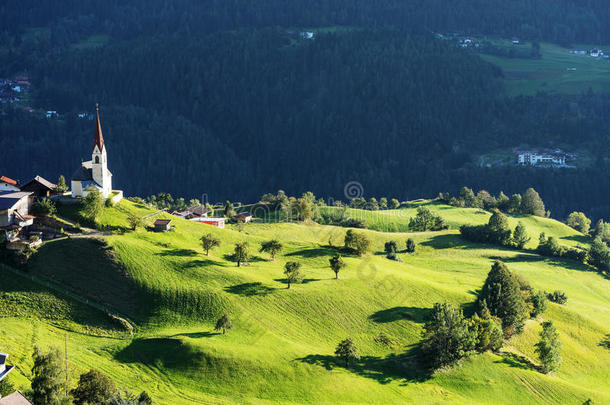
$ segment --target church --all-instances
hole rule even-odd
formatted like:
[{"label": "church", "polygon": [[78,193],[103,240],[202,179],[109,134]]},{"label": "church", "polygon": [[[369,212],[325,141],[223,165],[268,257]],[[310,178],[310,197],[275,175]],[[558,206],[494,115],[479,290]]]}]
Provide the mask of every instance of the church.
[{"label": "church", "polygon": [[71,179],[71,190],[73,198],[87,196],[87,188],[94,187],[98,189],[103,198],[107,198],[112,192],[112,175],[107,166],[107,153],[102,133],[99,111],[99,108],[96,104],[96,128],[91,161],[82,162],[81,166],[76,170]]}]

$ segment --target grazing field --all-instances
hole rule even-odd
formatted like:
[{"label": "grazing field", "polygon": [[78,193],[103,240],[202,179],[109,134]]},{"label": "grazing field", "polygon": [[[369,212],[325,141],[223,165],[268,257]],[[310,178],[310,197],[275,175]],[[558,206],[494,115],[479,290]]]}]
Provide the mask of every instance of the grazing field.
[{"label": "grazing field", "polygon": [[530,59],[508,58],[481,54],[482,58],[502,68],[504,74],[507,91],[512,95],[524,94],[529,95],[535,94],[540,91],[551,93],[563,93],[576,94],[586,92],[590,89],[597,92],[605,92],[610,91],[610,59],[594,58],[588,55],[580,55],[569,52],[575,49],[589,50],[597,46],[591,45],[576,45],[570,49],[547,43],[541,43],[542,58],[538,59]]},{"label": "grazing field", "polygon": [[[106,208],[101,220],[106,227],[119,232],[99,239],[72,238],[45,244],[31,262],[28,273],[53,281],[123,314],[136,324],[132,338],[97,319],[105,315],[93,309],[60,310],[59,320],[47,319],[44,310],[12,298],[13,306],[0,312],[0,351],[11,352],[11,360],[18,366],[16,383],[26,390],[33,344],[62,346],[67,335],[71,380],[76,381],[79,373],[96,366],[122,386],[146,391],[160,404],[199,403],[239,404],[306,403],[358,403],[581,404],[590,397],[596,403],[610,403],[610,348],[610,281],[580,263],[542,258],[534,253],[463,242],[455,228],[464,223],[485,223],[490,214],[422,201],[449,222],[454,229],[441,232],[410,233],[361,230],[373,241],[373,251],[364,257],[345,256],[347,266],[336,281],[327,261],[336,252],[328,244],[341,245],[346,229],[315,224],[253,223],[221,229],[174,218],[174,231],[156,234],[147,230],[127,231],[126,216],[127,211],[153,212],[124,200],[118,207]],[[570,299],[565,307],[551,303],[542,318],[553,321],[561,334],[563,363],[559,371],[549,376],[537,372],[538,359],[533,351],[542,320],[529,320],[523,333],[507,342],[501,352],[472,356],[451,369],[430,373],[417,357],[424,319],[435,302],[449,302],[469,308],[494,261],[500,259],[539,290],[563,290]],[[587,244],[586,237],[549,218],[510,218],[511,226],[522,220],[535,240],[541,230],[567,244]],[[68,308],[75,303],[59,294],[23,283],[11,283],[5,288],[6,274],[0,267],[0,301],[10,296],[38,297]],[[394,211],[349,213],[365,217],[369,226],[381,228],[392,222],[401,231],[415,212],[416,205]],[[352,336],[362,356],[350,370],[342,367],[333,354],[338,341]],[[416,254],[398,253],[403,262],[390,261],[382,254],[384,242],[395,239],[402,250],[409,236],[417,242]],[[305,280],[287,289],[282,272],[285,261],[301,261]],[[238,267],[230,255],[235,242],[248,241],[253,256],[247,266]],[[274,238],[281,241],[285,250],[273,261],[258,249],[260,242]],[[204,255],[198,238],[209,232],[221,239],[221,246]],[[227,312],[235,327],[225,335],[213,330],[217,318]],[[66,327],[64,322],[96,326],[90,330]],[[380,344],[381,333],[390,340]]]}]

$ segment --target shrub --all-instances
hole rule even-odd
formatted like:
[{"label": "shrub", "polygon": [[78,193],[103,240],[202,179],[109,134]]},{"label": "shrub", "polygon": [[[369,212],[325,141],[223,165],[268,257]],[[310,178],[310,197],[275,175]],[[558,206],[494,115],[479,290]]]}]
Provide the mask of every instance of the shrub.
[{"label": "shrub", "polygon": [[36,216],[41,216],[46,217],[55,215],[56,211],[56,206],[54,202],[49,198],[45,197],[35,202],[32,207],[32,213]]},{"label": "shrub", "polygon": [[397,245],[396,241],[392,240],[385,243],[384,250],[388,259],[394,260],[396,259]]},{"label": "shrub", "polygon": [[545,292],[545,294],[549,301],[562,305],[564,305],[567,303],[568,299],[567,295],[564,292],[557,290],[552,293]]},{"label": "shrub", "polygon": [[591,245],[588,254],[588,262],[600,270],[610,270],[610,250],[606,244],[599,238],[596,238]]},{"label": "shrub", "polygon": [[413,239],[409,238],[408,238],[406,242],[406,251],[409,253],[414,253],[416,249],[416,245]]}]

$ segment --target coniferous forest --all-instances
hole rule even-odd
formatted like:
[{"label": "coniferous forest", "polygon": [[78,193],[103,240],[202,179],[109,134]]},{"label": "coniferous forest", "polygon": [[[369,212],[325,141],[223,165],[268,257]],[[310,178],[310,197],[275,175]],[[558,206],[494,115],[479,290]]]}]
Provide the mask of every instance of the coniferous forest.
[{"label": "coniferous forest", "polygon": [[[591,91],[575,95],[540,93],[534,96],[509,96],[503,86],[503,71],[475,53],[434,37],[435,32],[462,32],[515,37],[560,44],[610,42],[610,12],[602,1],[453,1],[450,8],[445,1],[259,1],[107,1],[17,2],[9,0],[0,5],[0,78],[27,72],[32,82],[31,107],[58,111],[60,119],[50,119],[5,104],[0,122],[0,173],[26,180],[37,173],[54,181],[60,173],[69,177],[82,159],[89,160],[93,122],[76,118],[79,111],[91,112],[99,101],[114,183],[129,195],[146,195],[167,192],[189,198],[207,194],[212,201],[230,199],[254,200],[264,192],[285,189],[290,195],[312,190],[316,195],[344,199],[343,186],[352,180],[362,183],[366,197],[390,195],[405,199],[458,191],[463,185],[510,194],[530,185],[540,192],[554,217],[563,218],[572,210],[584,211],[593,218],[610,217],[608,169],[607,127],[610,95]],[[587,150],[592,162],[588,167],[570,170],[480,166],[479,155],[495,149],[522,146]],[[314,41],[301,37],[300,32],[318,28]],[[103,36],[102,45],[86,46],[91,36]]]}]

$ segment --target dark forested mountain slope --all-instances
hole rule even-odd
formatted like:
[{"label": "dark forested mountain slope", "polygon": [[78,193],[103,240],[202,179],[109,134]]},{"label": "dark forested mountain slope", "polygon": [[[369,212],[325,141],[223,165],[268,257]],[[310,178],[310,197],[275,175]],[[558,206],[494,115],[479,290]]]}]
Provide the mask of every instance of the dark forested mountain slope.
[{"label": "dark forested mountain slope", "polygon": [[[602,2],[549,1],[479,2],[455,0],[449,8],[446,1],[387,0],[378,2],[358,1],[241,1],[120,1],[8,2],[0,4],[0,77],[27,71],[32,81],[31,105],[42,110],[58,110],[60,120],[47,120],[7,108],[0,122],[0,171],[17,177],[70,175],[80,158],[88,158],[91,134],[90,121],[76,119],[76,112],[91,110],[96,101],[101,103],[104,132],[108,138],[110,163],[116,184],[130,194],[146,195],[163,191],[195,198],[207,192],[212,200],[233,199],[252,200],[264,192],[283,188],[295,195],[310,189],[321,195],[343,199],[343,186],[350,181],[362,182],[367,196],[389,194],[402,198],[457,191],[463,184],[511,193],[532,185],[541,191],[556,216],[577,208],[595,215],[610,216],[604,175],[608,157],[606,123],[610,98],[606,95],[507,97],[501,86],[502,71],[473,54],[434,38],[430,30],[464,30],[559,40],[562,23],[571,21],[569,40],[603,40],[605,36]],[[478,156],[494,149],[524,145],[590,150],[595,169],[571,171],[527,170],[515,168],[480,169]],[[317,27],[344,24],[318,31],[314,40],[301,39],[299,27]],[[86,40],[92,34],[106,36],[101,45],[91,45]]]},{"label": "dark forested mountain slope", "polygon": [[188,33],[207,32],[245,27],[278,26],[327,26],[331,25],[415,27],[440,31],[460,31],[547,40],[560,43],[578,42],[596,42],[607,43],[610,38],[610,9],[605,0],[378,0],[176,0],[172,1],[160,0],[109,0],[102,2],[94,0],[4,0],[0,6],[0,31],[12,31],[41,26],[50,26],[54,33],[53,42],[102,31],[117,37],[126,38],[181,31]]}]

